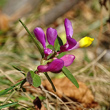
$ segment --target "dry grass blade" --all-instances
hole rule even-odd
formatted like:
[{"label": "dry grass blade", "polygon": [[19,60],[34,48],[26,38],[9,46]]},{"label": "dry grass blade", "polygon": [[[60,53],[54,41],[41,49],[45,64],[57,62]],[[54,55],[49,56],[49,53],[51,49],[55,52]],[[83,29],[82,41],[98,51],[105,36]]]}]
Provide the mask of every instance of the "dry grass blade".
[{"label": "dry grass blade", "polygon": [[10,76],[6,74],[1,70],[0,69],[0,73],[6,77],[8,79],[14,84],[15,84],[15,82]]},{"label": "dry grass blade", "polygon": [[96,59],[86,66],[78,71],[72,74],[75,76],[79,74],[80,73],[82,73],[86,70],[93,65],[98,61],[106,54],[107,50],[105,50],[102,52],[103,53],[99,55]]},{"label": "dry grass blade", "polygon": [[68,110],[70,110],[66,104],[55,94],[49,91],[48,91],[41,85],[42,90],[46,93],[48,93],[54,96],[61,102],[63,103],[61,104],[64,104],[67,109]]},{"label": "dry grass blade", "polygon": [[96,67],[97,65],[100,69],[106,73],[106,75],[110,77],[110,73],[105,67],[98,63],[96,63]]}]

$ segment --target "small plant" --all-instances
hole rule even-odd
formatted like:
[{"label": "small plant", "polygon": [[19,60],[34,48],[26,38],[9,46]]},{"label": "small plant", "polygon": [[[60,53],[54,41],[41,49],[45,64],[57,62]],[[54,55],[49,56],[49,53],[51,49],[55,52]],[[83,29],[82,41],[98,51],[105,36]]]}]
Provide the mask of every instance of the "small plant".
[{"label": "small plant", "polygon": [[[75,49],[84,47],[88,47],[92,42],[94,39],[89,37],[85,37],[81,39],[81,40],[77,42],[76,40],[72,38],[73,34],[73,32],[72,23],[66,18],[64,22],[65,29],[66,33],[66,37],[62,37],[58,36],[57,31],[57,30],[52,28],[48,28],[45,35],[44,31],[39,27],[36,27],[34,30],[34,35],[32,34],[31,33],[25,25],[21,20],[19,20],[26,30],[36,45],[40,53],[42,58],[41,59],[40,65],[38,66],[36,71],[29,71],[23,80],[15,85],[7,89],[0,91],[0,95],[3,95],[7,93],[11,90],[15,91],[16,90],[12,90],[17,86],[20,85],[20,88],[22,88],[22,86],[26,81],[28,82],[35,87],[39,87],[41,84],[41,79],[39,75],[40,73],[44,73],[47,78],[51,84],[54,91],[56,91],[54,84],[53,84],[51,79],[48,74],[48,72],[51,72],[56,74],[62,72],[63,72],[66,77],[78,88],[79,88],[78,82],[77,81],[71,73],[66,67],[71,65],[73,62],[75,58],[75,56],[73,55],[67,54],[64,52],[69,51]],[[16,67],[14,68],[18,70],[25,75],[21,70]],[[6,105],[9,106],[5,103],[4,102],[5,106],[4,105],[0,106],[2,109],[2,106],[5,107]],[[46,43],[46,38],[49,44],[47,46]],[[40,42],[43,48],[39,45],[39,41]],[[16,104],[15,102],[10,105]]]}]

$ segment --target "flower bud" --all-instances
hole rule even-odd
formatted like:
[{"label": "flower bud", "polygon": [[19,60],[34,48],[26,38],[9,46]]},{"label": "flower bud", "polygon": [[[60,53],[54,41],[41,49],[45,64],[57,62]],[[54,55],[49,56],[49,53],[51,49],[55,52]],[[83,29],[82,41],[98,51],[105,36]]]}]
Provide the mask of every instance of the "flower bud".
[{"label": "flower bud", "polygon": [[80,48],[85,47],[87,47],[91,45],[94,39],[95,38],[91,38],[86,36],[87,37],[82,38],[79,42],[79,46]]}]

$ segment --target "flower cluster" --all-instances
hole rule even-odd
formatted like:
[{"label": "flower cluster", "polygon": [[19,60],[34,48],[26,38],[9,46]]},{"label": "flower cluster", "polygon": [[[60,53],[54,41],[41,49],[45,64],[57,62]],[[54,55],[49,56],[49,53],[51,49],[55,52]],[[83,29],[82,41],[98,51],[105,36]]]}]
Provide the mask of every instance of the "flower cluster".
[{"label": "flower cluster", "polygon": [[76,40],[72,38],[73,34],[73,32],[72,23],[66,18],[64,22],[65,29],[66,33],[66,43],[60,46],[60,51],[56,51],[46,47],[46,37],[48,42],[48,43],[54,47],[55,45],[55,40],[56,40],[58,35],[57,34],[57,30],[56,30],[52,28],[48,28],[46,32],[46,36],[43,30],[39,27],[37,27],[34,29],[34,33],[37,39],[42,45],[44,49],[44,53],[45,55],[44,59],[46,59],[50,54],[55,53],[57,53],[50,59],[52,60],[47,60],[45,65],[45,63],[44,63],[38,66],[37,68],[39,72],[48,72],[48,71],[56,73],[60,72],[62,70],[63,66],[67,66],[66,67],[72,64],[75,58],[75,56],[74,55],[70,55],[70,54],[62,56],[61,58],[57,58],[58,55],[63,52],[68,51],[75,49],[84,47],[88,47],[90,44],[91,46],[91,44],[94,39],[89,37],[85,37],[81,39],[81,40],[77,42]]}]

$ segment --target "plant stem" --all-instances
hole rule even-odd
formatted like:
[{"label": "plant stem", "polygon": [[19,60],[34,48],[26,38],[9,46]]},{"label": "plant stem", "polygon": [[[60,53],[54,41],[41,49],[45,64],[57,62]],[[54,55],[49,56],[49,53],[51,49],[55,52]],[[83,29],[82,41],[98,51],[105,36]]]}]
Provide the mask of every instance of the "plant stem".
[{"label": "plant stem", "polygon": [[44,72],[44,73],[51,85],[54,91],[56,92],[56,89],[52,81],[47,73],[48,72]]},{"label": "plant stem", "polygon": [[24,23],[19,19],[19,20],[25,29],[28,33],[31,38],[34,42],[38,49],[43,59],[44,56],[44,53],[40,46],[39,45],[38,41],[37,41],[30,31],[28,29]]}]

